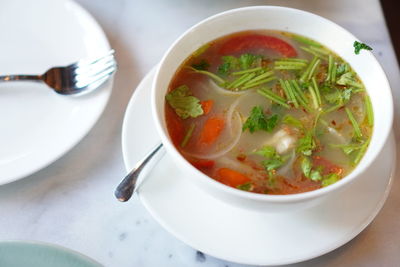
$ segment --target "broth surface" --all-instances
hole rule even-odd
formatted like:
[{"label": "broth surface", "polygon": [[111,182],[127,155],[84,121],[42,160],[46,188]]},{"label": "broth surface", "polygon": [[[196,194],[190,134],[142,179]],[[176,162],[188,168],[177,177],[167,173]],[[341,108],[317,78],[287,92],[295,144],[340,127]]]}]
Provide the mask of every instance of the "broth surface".
[{"label": "broth surface", "polygon": [[314,190],[334,183],[349,174],[359,162],[367,149],[373,128],[373,116],[371,103],[362,83],[357,75],[345,61],[321,44],[301,36],[286,32],[264,30],[240,32],[220,38],[207,44],[196,51],[180,66],[170,84],[166,98],[166,119],[168,131],[174,145],[191,164],[212,178],[229,186],[250,192],[268,194],[291,194]]}]

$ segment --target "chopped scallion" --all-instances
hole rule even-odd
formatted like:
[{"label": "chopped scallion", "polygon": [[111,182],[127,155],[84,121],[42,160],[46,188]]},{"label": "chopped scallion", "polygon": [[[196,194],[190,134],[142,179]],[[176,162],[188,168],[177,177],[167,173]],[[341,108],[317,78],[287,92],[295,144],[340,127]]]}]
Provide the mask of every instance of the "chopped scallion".
[{"label": "chopped scallion", "polygon": [[355,135],[356,135],[356,137],[360,138],[362,137],[362,133],[360,128],[357,122],[349,108],[346,107],[345,109],[347,114],[350,121],[353,126]]}]

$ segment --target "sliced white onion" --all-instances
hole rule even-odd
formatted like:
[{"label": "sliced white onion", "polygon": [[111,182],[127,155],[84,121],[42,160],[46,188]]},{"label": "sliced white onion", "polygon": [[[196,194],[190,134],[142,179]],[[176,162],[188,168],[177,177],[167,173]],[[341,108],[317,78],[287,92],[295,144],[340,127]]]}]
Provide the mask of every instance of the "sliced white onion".
[{"label": "sliced white onion", "polygon": [[227,117],[228,121],[233,119],[234,116],[238,122],[238,126],[234,128],[237,128],[236,133],[231,133],[231,139],[232,141],[221,150],[218,151],[210,154],[203,154],[193,153],[183,152],[187,155],[191,157],[206,159],[214,159],[222,156],[234,148],[239,141],[241,136],[242,130],[242,123],[241,118],[239,112],[236,112],[231,118]]},{"label": "sliced white onion", "polygon": [[327,126],[328,132],[336,137],[341,143],[341,144],[345,144],[346,143],[346,139],[335,129],[329,126]]},{"label": "sliced white onion", "polygon": [[289,160],[288,160],[286,164],[277,170],[277,173],[282,176],[286,177],[290,177],[290,175],[287,175],[292,169],[293,164],[296,158],[294,149],[293,149]]}]

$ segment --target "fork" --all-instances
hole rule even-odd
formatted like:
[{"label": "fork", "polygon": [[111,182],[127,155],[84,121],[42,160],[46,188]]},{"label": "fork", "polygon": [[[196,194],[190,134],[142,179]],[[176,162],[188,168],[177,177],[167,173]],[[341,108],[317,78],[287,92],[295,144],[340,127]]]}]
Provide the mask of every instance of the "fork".
[{"label": "fork", "polygon": [[95,59],[85,59],[64,67],[53,67],[41,75],[12,75],[0,76],[0,82],[15,81],[41,81],[45,83],[57,93],[63,95],[80,94],[78,93],[88,92],[97,88],[107,80],[115,72],[117,65],[114,56],[114,50],[110,50],[107,54]]}]

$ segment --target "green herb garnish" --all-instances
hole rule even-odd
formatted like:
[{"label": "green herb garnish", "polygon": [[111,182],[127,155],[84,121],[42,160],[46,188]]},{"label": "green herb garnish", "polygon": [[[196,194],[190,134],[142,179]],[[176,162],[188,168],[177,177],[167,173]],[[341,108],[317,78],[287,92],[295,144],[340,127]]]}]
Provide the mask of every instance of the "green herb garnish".
[{"label": "green herb garnish", "polygon": [[333,174],[329,174],[323,177],[323,179],[321,183],[322,187],[325,187],[330,185],[338,181],[339,180],[339,176],[335,173],[331,173]]},{"label": "green herb garnish", "polygon": [[210,65],[207,61],[203,59],[204,60],[202,60],[198,63],[193,64],[191,65],[194,69],[199,70],[207,70],[210,66]]},{"label": "green herb garnish", "polygon": [[278,120],[278,116],[279,115],[275,114],[268,118],[265,115],[261,106],[255,106],[251,111],[250,115],[245,122],[242,129],[244,131],[247,129],[252,133],[258,130],[263,130],[268,132],[272,132],[276,125]]},{"label": "green herb garnish", "polygon": [[166,95],[166,99],[169,104],[175,111],[177,115],[183,119],[186,119],[190,117],[195,118],[203,114],[204,112],[200,103],[199,99],[191,95],[191,93],[189,89],[186,85],[182,85],[173,90]]},{"label": "green herb garnish", "polygon": [[370,51],[373,50],[371,47],[364,43],[361,43],[357,41],[355,41],[353,45],[354,49],[354,53],[358,55],[362,49]]},{"label": "green herb garnish", "polygon": [[252,183],[250,182],[248,182],[237,186],[236,188],[244,191],[251,191],[254,187]]}]

